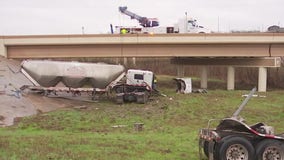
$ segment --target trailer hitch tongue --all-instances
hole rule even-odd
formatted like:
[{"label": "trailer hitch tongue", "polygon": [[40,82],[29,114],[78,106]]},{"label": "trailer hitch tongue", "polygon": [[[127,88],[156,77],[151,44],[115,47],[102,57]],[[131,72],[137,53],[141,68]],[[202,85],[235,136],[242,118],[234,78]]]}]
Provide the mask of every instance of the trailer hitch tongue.
[{"label": "trailer hitch tongue", "polygon": [[232,118],[237,119],[240,113],[243,109],[244,107],[248,102],[254,94],[256,91],[256,87],[254,87],[250,92],[249,94],[242,103],[239,107],[234,113],[232,116]]}]

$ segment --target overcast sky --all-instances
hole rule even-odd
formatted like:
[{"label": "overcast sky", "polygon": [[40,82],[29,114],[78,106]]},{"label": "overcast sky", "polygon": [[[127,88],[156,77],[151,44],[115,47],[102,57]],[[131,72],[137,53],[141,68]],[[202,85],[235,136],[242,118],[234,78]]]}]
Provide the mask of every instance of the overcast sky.
[{"label": "overcast sky", "polygon": [[0,35],[10,35],[51,34],[82,34],[82,27],[84,27],[84,33],[89,34],[106,33],[110,32],[109,24],[118,25],[131,26],[135,25],[138,26],[137,22],[118,12],[118,6],[127,6],[129,10],[142,16],[153,18],[158,18],[160,22],[160,26],[173,26],[180,19],[185,17],[185,12],[187,12],[187,16],[197,19],[199,24],[213,31],[218,31],[227,32],[231,30],[256,30],[265,31],[269,26],[274,25],[284,26],[284,0],[99,0],[11,0],[0,0]]}]

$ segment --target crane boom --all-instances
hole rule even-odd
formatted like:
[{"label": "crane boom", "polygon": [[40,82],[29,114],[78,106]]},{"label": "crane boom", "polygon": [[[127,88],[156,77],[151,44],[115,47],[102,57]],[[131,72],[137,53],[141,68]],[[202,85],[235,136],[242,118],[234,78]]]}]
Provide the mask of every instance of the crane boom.
[{"label": "crane boom", "polygon": [[132,12],[128,11],[126,6],[121,7],[123,6],[119,7],[119,11],[124,14],[128,16],[132,19],[136,19],[139,23],[141,26],[146,27],[152,27],[159,26],[159,23],[157,19],[155,18],[149,18],[140,16]]}]

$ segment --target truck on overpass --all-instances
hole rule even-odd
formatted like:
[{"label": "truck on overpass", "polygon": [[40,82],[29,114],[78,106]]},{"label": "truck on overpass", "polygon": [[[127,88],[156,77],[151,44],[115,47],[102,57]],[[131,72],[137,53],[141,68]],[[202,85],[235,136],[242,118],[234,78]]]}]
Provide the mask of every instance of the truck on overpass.
[{"label": "truck on overpass", "polygon": [[116,26],[116,33],[133,33],[131,34],[140,33],[147,33],[154,34],[161,33],[159,34],[166,33],[210,33],[211,31],[197,24],[197,20],[190,18],[189,20],[186,16],[186,19],[179,21],[176,25],[172,26],[159,26],[159,22],[157,18],[149,18],[144,16],[140,16],[128,10],[126,6],[121,6],[120,8],[119,6],[119,11],[123,14],[127,15],[128,16],[132,19],[136,19],[142,27],[130,26]]},{"label": "truck on overpass", "polygon": [[268,27],[267,31],[269,32],[278,33],[284,33],[284,27],[282,27],[275,25],[271,25],[273,26]]}]

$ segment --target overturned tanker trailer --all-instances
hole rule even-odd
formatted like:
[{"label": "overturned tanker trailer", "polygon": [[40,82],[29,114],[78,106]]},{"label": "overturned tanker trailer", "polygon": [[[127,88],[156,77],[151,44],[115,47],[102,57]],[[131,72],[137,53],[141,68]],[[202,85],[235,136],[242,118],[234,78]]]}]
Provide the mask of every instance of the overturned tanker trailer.
[{"label": "overturned tanker trailer", "polygon": [[[86,93],[91,96],[92,100],[96,99],[98,95],[110,92],[118,85],[122,86],[121,85],[121,81],[125,75],[125,70],[124,66],[120,65],[113,65],[102,63],[89,63],[75,62],[61,61],[39,60],[27,60],[22,62],[21,67],[21,71],[35,86],[23,86],[22,89],[29,89],[29,90],[43,93],[48,96],[49,95],[57,96],[59,92],[60,93],[64,92],[72,95],[73,97],[81,95],[82,93]],[[136,87],[136,85],[129,85],[130,88]],[[121,91],[119,93],[121,96]]]}]

